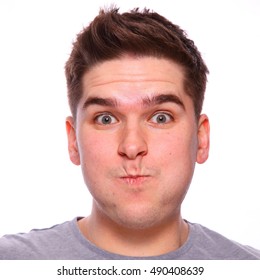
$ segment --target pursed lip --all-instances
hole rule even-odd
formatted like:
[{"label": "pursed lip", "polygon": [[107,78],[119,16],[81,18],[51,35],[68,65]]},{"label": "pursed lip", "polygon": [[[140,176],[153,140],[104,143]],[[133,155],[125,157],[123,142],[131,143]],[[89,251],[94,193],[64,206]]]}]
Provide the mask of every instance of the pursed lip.
[{"label": "pursed lip", "polygon": [[149,175],[126,175],[128,176],[123,176],[119,178],[125,183],[133,185],[136,184],[141,184],[148,180],[148,179],[152,177]]}]

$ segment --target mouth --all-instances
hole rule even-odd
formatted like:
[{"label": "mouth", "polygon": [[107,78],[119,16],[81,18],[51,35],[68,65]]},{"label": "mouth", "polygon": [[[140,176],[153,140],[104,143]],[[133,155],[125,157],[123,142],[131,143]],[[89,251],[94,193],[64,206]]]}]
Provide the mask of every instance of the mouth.
[{"label": "mouth", "polygon": [[148,175],[137,175],[131,176],[133,175],[127,175],[129,176],[124,176],[120,177],[120,180],[129,185],[139,185],[144,183],[150,179],[152,177]]}]

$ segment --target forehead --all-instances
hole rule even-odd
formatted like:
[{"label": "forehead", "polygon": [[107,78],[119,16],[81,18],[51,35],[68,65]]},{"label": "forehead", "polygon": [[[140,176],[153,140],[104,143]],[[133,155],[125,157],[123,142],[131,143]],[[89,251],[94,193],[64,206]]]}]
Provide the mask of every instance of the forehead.
[{"label": "forehead", "polygon": [[184,73],[181,66],[167,59],[151,57],[143,57],[139,58],[126,56],[119,59],[115,59],[98,64],[89,70],[83,77],[83,99],[94,96],[105,98],[115,97],[120,102],[134,103],[139,99],[145,96],[153,95],[159,93],[172,92],[181,98],[184,94],[183,82],[184,80]]}]

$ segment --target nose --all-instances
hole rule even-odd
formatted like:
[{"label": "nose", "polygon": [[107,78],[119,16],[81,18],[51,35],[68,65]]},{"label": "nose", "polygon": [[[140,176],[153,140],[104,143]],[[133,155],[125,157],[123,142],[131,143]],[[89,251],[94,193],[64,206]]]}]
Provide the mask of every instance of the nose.
[{"label": "nose", "polygon": [[122,133],[121,140],[118,149],[118,154],[122,156],[132,160],[136,159],[139,156],[144,156],[147,154],[148,150],[147,144],[144,133],[140,128],[136,127],[131,127],[133,128],[125,128],[123,132]]}]

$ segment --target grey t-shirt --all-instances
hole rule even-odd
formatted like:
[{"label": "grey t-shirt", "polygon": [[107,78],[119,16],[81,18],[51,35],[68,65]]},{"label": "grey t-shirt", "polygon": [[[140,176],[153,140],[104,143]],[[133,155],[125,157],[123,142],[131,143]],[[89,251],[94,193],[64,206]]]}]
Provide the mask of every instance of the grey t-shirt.
[{"label": "grey t-shirt", "polygon": [[130,257],[111,253],[99,248],[87,240],[81,233],[77,224],[77,218],[70,221],[45,229],[33,230],[28,233],[24,233],[11,235],[6,235],[0,238],[0,259],[4,259],[9,260],[13,259],[24,260],[56,260],[102,260],[147,259],[170,260],[207,260],[211,259],[230,260],[260,259],[260,251],[248,246],[242,245],[228,239],[221,235],[198,224],[188,222],[190,230],[188,239],[179,249],[162,255],[151,257]]}]

